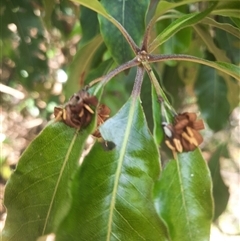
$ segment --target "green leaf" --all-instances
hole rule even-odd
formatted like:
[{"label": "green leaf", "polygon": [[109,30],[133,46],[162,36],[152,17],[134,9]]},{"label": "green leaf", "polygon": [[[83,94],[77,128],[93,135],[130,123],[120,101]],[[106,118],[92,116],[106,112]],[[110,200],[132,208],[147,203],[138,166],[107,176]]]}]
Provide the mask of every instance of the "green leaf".
[{"label": "green leaf", "polygon": [[[226,52],[227,56],[231,59],[231,62],[237,65],[239,65],[240,61],[240,42],[238,38],[220,29],[216,29],[215,34],[215,38],[218,45],[222,50]],[[230,20],[226,18],[220,17],[219,16],[219,20],[223,22],[229,22]],[[238,29],[239,37],[240,35],[240,30]]]},{"label": "green leaf", "polygon": [[[168,11],[168,10],[173,9],[180,6],[197,2],[199,2],[199,0],[184,0],[176,2],[170,2],[165,0],[161,0],[159,3],[155,12],[155,14],[152,20],[153,22],[157,21],[158,18]],[[208,0],[203,0],[200,2],[206,2],[210,0]]]},{"label": "green leaf", "polygon": [[227,98],[227,93],[228,91],[226,83],[222,77],[218,75],[216,70],[213,69],[206,66],[201,66],[199,70],[199,74],[195,86],[195,91],[198,98],[198,103],[202,114],[211,129],[215,131],[221,130],[226,124],[228,120],[230,111],[230,107]]},{"label": "green leaf", "polygon": [[90,9],[83,6],[81,6],[80,19],[81,27],[82,31],[82,35],[80,43],[80,45],[84,45],[85,44],[96,36],[99,32],[99,24],[96,12]]},{"label": "green leaf", "polygon": [[208,30],[205,29],[200,26],[196,25],[195,24],[194,28],[196,32],[202,39],[205,44],[206,44],[208,51],[212,53],[217,61],[230,62],[229,58],[226,56],[226,52],[224,50],[217,47],[211,35]]},{"label": "green leaf", "polygon": [[212,189],[210,174],[205,161],[197,148],[194,152],[183,153],[178,155],[178,160],[172,160],[167,163],[165,168],[162,173],[159,181],[155,187],[155,205],[158,212],[161,217],[167,225],[170,235],[172,241],[205,241],[209,240],[210,230],[212,215],[212,210],[213,206],[211,193]]},{"label": "green leaf", "polygon": [[[191,80],[189,81],[187,77],[187,71],[191,71],[192,70],[188,70],[191,68],[191,64],[189,64],[190,66],[187,70],[187,66],[182,67],[180,62],[178,65],[173,67],[167,66],[165,66],[162,79],[162,84],[170,102],[172,105],[176,110],[180,108],[183,104],[183,100],[182,93],[184,92],[184,88]],[[190,73],[191,77],[195,76],[194,75],[193,72]],[[186,82],[184,86],[183,79]],[[181,78],[180,74],[182,74]],[[195,65],[194,68],[196,67]]]},{"label": "green leaf", "polygon": [[154,241],[167,240],[165,227],[155,211],[152,196],[153,186],[159,175],[160,170],[159,161],[159,153],[152,137],[148,130],[147,125],[139,99],[131,97],[128,101],[116,115],[104,123],[100,129],[104,139],[112,142],[116,146],[111,150],[106,151],[97,143],[86,158],[83,163],[74,181],[73,192],[73,202],[71,210],[68,216],[62,224],[57,234],[57,241],[66,240],[96,240],[100,241],[105,240],[149,240]]},{"label": "green leaf", "polygon": [[224,31],[229,33],[240,39],[240,33],[239,28],[235,27],[232,25],[228,23],[220,23],[216,21],[213,19],[207,17],[201,21],[201,23],[213,26],[214,27],[219,29],[224,30]]},{"label": "green leaf", "polygon": [[202,20],[205,17],[213,10],[217,3],[216,1],[215,3],[213,3],[211,7],[206,9],[205,11],[198,13],[185,14],[184,16],[180,17],[171,24],[166,28],[165,27],[164,31],[157,36],[150,45],[149,47],[149,51],[152,52],[160,45],[162,44],[175,34],[180,30],[187,27],[195,24]]},{"label": "green leaf", "polygon": [[213,187],[214,207],[214,216],[213,220],[215,220],[225,211],[229,198],[229,192],[228,187],[224,182],[221,175],[220,170],[220,158],[224,155],[227,150],[226,144],[221,144],[217,149],[212,155],[208,163],[211,173],[213,183]]},{"label": "green leaf", "polygon": [[156,55],[150,56],[149,62],[159,62],[168,60],[187,61],[198,63],[214,68],[223,72],[233,77],[237,80],[240,81],[240,74],[239,76],[240,71],[240,67],[237,66],[233,64],[217,61],[210,61],[202,58],[198,58],[193,56],[187,55],[180,55],[175,54],[177,55]]},{"label": "green leaf", "polygon": [[142,100],[142,105],[146,118],[148,125],[149,128],[152,133],[153,127],[153,121],[152,104],[152,98],[151,91],[152,85],[149,79],[148,75],[145,74],[144,77],[141,89],[141,93],[140,97]]},{"label": "green leaf", "polygon": [[160,103],[157,97],[157,95],[155,89],[153,85],[151,85],[151,89],[152,103],[153,123],[154,123],[153,128],[153,134],[155,141],[159,147],[163,139],[164,135],[162,127],[161,118],[161,108]]},{"label": "green leaf", "polygon": [[100,14],[106,18],[110,21],[113,21],[111,16],[110,16],[102,5],[98,0],[90,0],[92,1],[86,0],[72,0],[76,2],[77,2],[86,7],[93,10],[94,11],[95,11]]},{"label": "green leaf", "polygon": [[236,27],[240,28],[240,19],[238,18],[231,17],[232,22],[236,25],[234,26],[238,26]]},{"label": "green leaf", "polygon": [[[132,48],[136,48],[135,43],[134,43],[129,35],[120,23],[114,18],[109,14],[108,13],[99,1],[95,0],[90,0],[92,1],[86,0],[72,0],[79,3],[81,3],[80,4],[93,10],[94,11],[95,11],[108,20],[117,27],[122,34],[132,47]],[[111,13],[112,11],[114,9],[111,9]],[[123,0],[124,2],[126,1],[124,0]],[[143,0],[146,1],[148,0]],[[114,6],[115,8],[115,5]]]},{"label": "green leaf", "polygon": [[20,158],[18,165],[8,182],[5,192],[4,203],[7,209],[7,217],[5,226],[3,232],[3,241],[36,240],[36,238],[42,235],[56,231],[58,226],[70,207],[70,199],[68,191],[68,187],[74,173],[78,165],[80,155],[92,125],[88,129],[77,132],[76,129],[71,128],[60,122],[56,122],[48,125],[30,145]]},{"label": "green leaf", "polygon": [[[163,54],[171,54],[186,53],[189,47],[192,40],[192,28],[188,27],[183,29],[182,29],[175,34],[169,39],[160,46],[160,52]],[[166,19],[159,21],[156,25],[157,33],[161,33],[160,34],[172,23],[172,20],[170,19]],[[176,61],[166,61],[167,64],[171,66],[175,66],[176,65]]]},{"label": "green leaf", "polygon": [[95,53],[101,44],[102,42],[102,37],[99,35],[97,35],[89,42],[85,45],[80,48],[76,54],[69,68],[69,75],[67,84],[65,88],[66,93],[66,97],[69,98],[72,94],[81,89],[84,85],[84,79],[88,73],[91,64],[93,60],[93,57]]},{"label": "green leaf", "polygon": [[[101,2],[105,8],[114,18],[120,22],[120,23],[127,31],[136,43],[139,45],[142,39],[145,29],[145,21],[146,13],[149,4],[149,0],[143,0],[137,3],[137,4],[133,1],[129,1],[123,0],[121,1],[103,0]],[[99,16],[100,23],[100,27],[104,40],[114,59],[119,65],[133,58],[133,54],[128,43],[124,38],[124,37],[113,24],[104,18]]]},{"label": "green leaf", "polygon": [[224,16],[228,17],[231,17],[240,18],[240,2],[238,1],[219,1],[219,3],[215,10],[211,14]]}]

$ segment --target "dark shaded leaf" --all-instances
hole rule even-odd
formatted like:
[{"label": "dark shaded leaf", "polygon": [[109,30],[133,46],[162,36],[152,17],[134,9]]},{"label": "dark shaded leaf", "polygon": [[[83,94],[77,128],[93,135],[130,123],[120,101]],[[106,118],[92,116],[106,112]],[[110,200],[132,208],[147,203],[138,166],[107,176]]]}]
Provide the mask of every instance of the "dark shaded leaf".
[{"label": "dark shaded leaf", "polygon": [[205,241],[209,240],[211,220],[212,218],[212,210],[213,208],[211,192],[212,190],[210,173],[204,160],[199,150],[197,149],[193,152],[183,153],[178,156],[178,160],[171,160],[166,166],[162,172],[160,179],[155,187],[155,205],[158,212],[161,217],[167,225],[170,235],[172,241]]},{"label": "dark shaded leaf", "polygon": [[213,69],[206,66],[201,66],[199,70],[199,74],[195,86],[195,91],[198,98],[198,102],[201,112],[207,123],[212,130],[217,131],[223,128],[227,123],[230,111],[230,107],[227,98],[227,93],[228,91],[227,86],[223,78],[217,74],[216,70]]},{"label": "dark shaded leaf", "polygon": [[208,164],[210,169],[213,183],[213,188],[214,208],[214,216],[213,220],[215,220],[225,211],[229,198],[229,192],[228,188],[224,182],[221,175],[220,170],[220,159],[222,155],[223,157],[224,152],[228,152],[227,151],[226,145],[220,145],[217,149],[212,155],[210,159]]},{"label": "dark shaded leaf", "polygon": [[80,19],[81,26],[82,32],[82,37],[80,43],[82,46],[96,36],[99,32],[99,24],[96,12],[90,9],[83,6],[81,6]]},{"label": "dark shaded leaf", "polygon": [[[133,1],[125,1],[127,0],[120,1],[102,0],[101,2],[107,11],[117,20],[121,23],[121,24],[127,31],[136,43],[139,45],[142,39],[145,29],[145,18],[149,3],[149,0],[143,0],[137,3],[137,4]],[[99,17],[100,23],[100,27],[104,40],[114,59],[119,65],[129,60],[133,57],[133,53],[128,43],[125,39],[121,32],[110,22],[103,17]]]},{"label": "dark shaded leaf", "polygon": [[[162,83],[164,87],[167,91],[167,94],[171,102],[175,109],[177,109],[182,105],[183,99],[182,97],[181,99],[181,95],[184,90],[184,84],[182,80],[179,75],[179,65],[174,67],[166,66],[164,69],[162,81]],[[184,75],[185,79],[187,78]]]},{"label": "dark shaded leaf", "polygon": [[72,207],[68,216],[62,224],[57,234],[57,241],[62,240],[135,240],[153,240],[151,241],[167,240],[165,227],[155,211],[152,198],[152,193],[154,182],[158,177],[160,172],[158,151],[153,139],[149,132],[147,125],[139,99],[130,98],[120,111],[112,118],[107,121],[101,128],[101,132],[104,139],[114,144],[115,148],[107,152],[97,142],[83,163],[74,180],[73,191],[73,202]]},{"label": "dark shaded leaf", "polygon": [[[175,54],[182,53],[186,53],[190,45],[192,37],[192,29],[188,27],[188,28],[181,29],[180,31],[175,34],[169,39],[160,46],[161,53],[164,54],[168,54],[172,53]],[[166,19],[167,20],[163,20],[156,23],[157,33],[160,34],[164,31],[164,29],[168,27],[171,24],[172,20]]]},{"label": "dark shaded leaf", "polygon": [[38,237],[45,234],[50,233],[55,231],[62,219],[66,214],[70,206],[70,197],[68,191],[69,184],[78,165],[79,159],[84,146],[85,141],[91,128],[93,127],[89,126],[88,130],[82,130],[79,134],[76,130],[58,122],[59,123],[50,123],[32,143],[23,154],[20,159],[17,167],[8,182],[5,192],[4,203],[7,209],[7,217],[5,226],[3,232],[3,241],[35,240]]},{"label": "dark shaded leaf", "polygon": [[[215,38],[218,45],[222,50],[226,52],[227,56],[231,59],[231,62],[237,65],[239,65],[240,61],[240,42],[238,38],[232,35],[227,32],[220,29],[216,29],[216,34]],[[222,18],[224,17],[220,18],[220,21],[224,23],[228,23],[230,21],[226,18]],[[238,32],[240,36],[240,32],[238,28]]]}]

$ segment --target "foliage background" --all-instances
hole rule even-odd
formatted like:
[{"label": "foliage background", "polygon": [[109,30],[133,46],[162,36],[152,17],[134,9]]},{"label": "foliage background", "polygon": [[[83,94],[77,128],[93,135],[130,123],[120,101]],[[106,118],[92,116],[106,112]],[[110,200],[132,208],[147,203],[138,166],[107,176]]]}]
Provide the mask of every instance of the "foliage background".
[{"label": "foliage background", "polygon": [[[103,74],[107,66],[113,66],[114,62],[102,40],[98,35],[99,31],[98,21],[95,13],[77,4],[67,0],[57,1],[24,0],[20,2],[16,0],[4,0],[0,7],[1,21],[0,41],[1,55],[1,104],[2,108],[1,127],[1,141],[2,145],[1,162],[1,184],[3,189],[11,171],[17,163],[18,157],[28,144],[51,118],[54,106],[61,104],[75,91],[76,83],[71,79],[77,79],[79,86]],[[239,197],[238,187],[240,178],[239,173],[239,118],[240,112],[239,99],[239,85],[233,80],[228,77],[219,75],[212,69],[192,63],[169,61],[165,64],[159,64],[154,67],[160,73],[161,81],[174,106],[179,112],[188,111],[200,111],[207,124],[204,134],[205,141],[202,146],[204,156],[208,160],[213,176],[217,212],[219,216],[215,221],[215,226],[223,231],[223,236],[229,236],[229,240],[234,238],[234,235],[240,233],[236,202]],[[159,49],[161,53],[184,53],[209,59],[230,62],[239,65],[240,53],[240,44],[238,39],[232,35],[220,29],[214,29],[215,35],[210,37],[208,27],[199,25],[193,28],[186,28],[180,31],[162,45]],[[114,115],[127,100],[132,87],[134,72],[130,71],[126,77],[126,73],[118,76],[109,83],[105,91],[103,101],[108,104]],[[145,81],[142,90],[142,97],[150,129],[152,128],[151,110],[150,87],[149,81]],[[216,20],[225,24],[230,23],[239,27],[239,20],[235,17],[230,18],[219,16]],[[156,32],[159,33],[174,20],[170,19],[164,19],[156,24]],[[158,1],[152,0],[150,9],[152,12]],[[189,11],[189,7],[183,6],[178,9],[183,12]],[[190,7],[204,8],[204,3]],[[231,195],[228,203],[229,190]],[[124,81],[118,81],[124,77]],[[67,75],[69,79],[66,84]]]}]

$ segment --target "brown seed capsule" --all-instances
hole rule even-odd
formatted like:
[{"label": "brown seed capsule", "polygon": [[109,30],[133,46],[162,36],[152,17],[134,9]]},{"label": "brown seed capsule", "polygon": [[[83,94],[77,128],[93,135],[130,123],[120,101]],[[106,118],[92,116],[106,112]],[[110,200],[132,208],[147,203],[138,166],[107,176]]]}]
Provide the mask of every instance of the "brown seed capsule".
[{"label": "brown seed capsule", "polygon": [[73,95],[67,103],[62,107],[55,107],[54,112],[54,116],[55,114],[56,121],[62,121],[67,125],[74,128],[83,128],[87,126],[91,121],[93,116],[94,116],[95,111],[97,111],[97,129],[93,134],[94,136],[99,137],[101,136],[99,131],[98,130],[99,125],[101,125],[108,118],[110,113],[110,109],[106,106],[102,104],[98,105],[98,101],[96,97],[91,95],[87,92],[84,90],[82,90],[77,93]]},{"label": "brown seed capsule", "polygon": [[[202,143],[203,139],[201,135],[198,131],[204,129],[204,124],[202,120],[197,120],[197,115],[194,113],[190,113],[186,112],[186,113],[179,114],[176,116],[173,124],[169,124],[163,123],[163,128],[167,139],[165,142],[168,147],[173,151],[178,152],[185,152],[192,151],[198,146]],[[169,131],[171,131],[171,135],[170,136]],[[167,134],[166,132],[167,129]]]}]

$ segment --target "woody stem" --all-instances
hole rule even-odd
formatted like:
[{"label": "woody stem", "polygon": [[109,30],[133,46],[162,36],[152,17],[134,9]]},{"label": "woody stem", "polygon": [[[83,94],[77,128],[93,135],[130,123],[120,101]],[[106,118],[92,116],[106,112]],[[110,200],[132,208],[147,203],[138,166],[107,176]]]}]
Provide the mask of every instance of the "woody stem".
[{"label": "woody stem", "polygon": [[141,88],[143,80],[144,72],[145,72],[143,66],[141,65],[137,67],[137,71],[135,80],[132,92],[132,96],[136,98],[137,97],[139,97],[141,90]]},{"label": "woody stem", "polygon": [[123,64],[111,71],[106,75],[101,77],[94,80],[89,83],[88,88],[89,88],[96,84],[96,83],[100,83],[99,84],[95,90],[95,94],[101,89],[103,85],[105,85],[108,81],[121,72],[132,67],[139,65],[139,62],[136,57],[135,58]]}]

